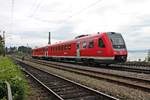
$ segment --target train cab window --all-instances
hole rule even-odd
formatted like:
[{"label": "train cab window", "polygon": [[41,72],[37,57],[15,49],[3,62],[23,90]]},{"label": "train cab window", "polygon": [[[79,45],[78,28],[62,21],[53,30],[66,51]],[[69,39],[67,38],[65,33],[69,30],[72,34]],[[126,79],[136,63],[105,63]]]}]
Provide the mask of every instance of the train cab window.
[{"label": "train cab window", "polygon": [[100,38],[99,37],[98,44],[100,48],[105,48],[105,46],[103,40]]},{"label": "train cab window", "polygon": [[94,46],[94,41],[92,41],[94,40],[90,41],[88,46],[89,48],[93,48]]},{"label": "train cab window", "polygon": [[86,41],[83,41],[82,43],[82,47],[85,48],[87,47],[87,45]]}]

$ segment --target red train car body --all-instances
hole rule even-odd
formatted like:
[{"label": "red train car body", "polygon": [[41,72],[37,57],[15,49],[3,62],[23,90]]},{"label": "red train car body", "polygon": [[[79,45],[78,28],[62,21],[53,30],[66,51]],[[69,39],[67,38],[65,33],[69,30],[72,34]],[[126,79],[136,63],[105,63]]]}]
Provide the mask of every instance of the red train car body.
[{"label": "red train car body", "polygon": [[93,62],[98,63],[109,64],[119,62],[125,62],[127,58],[127,51],[125,43],[123,38],[120,33],[110,32],[105,32],[99,33],[98,31],[98,34],[92,35],[82,35],[77,37],[73,40],[59,43],[50,45],[44,47],[38,48],[32,50],[32,57],[35,58],[53,59],[62,60],[72,60],[86,62]]}]

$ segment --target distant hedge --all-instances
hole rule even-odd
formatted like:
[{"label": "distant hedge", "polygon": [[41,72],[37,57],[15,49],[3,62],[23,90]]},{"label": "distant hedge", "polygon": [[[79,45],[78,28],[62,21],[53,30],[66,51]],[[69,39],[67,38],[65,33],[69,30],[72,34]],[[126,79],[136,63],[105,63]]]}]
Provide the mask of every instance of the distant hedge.
[{"label": "distant hedge", "polygon": [[28,89],[28,85],[21,71],[17,66],[18,65],[15,65],[11,59],[7,57],[4,58],[0,57],[0,99],[1,99],[5,100],[7,95],[7,90],[6,86],[4,82],[7,81],[10,83],[12,91],[13,99],[14,100],[24,100],[26,96]]}]

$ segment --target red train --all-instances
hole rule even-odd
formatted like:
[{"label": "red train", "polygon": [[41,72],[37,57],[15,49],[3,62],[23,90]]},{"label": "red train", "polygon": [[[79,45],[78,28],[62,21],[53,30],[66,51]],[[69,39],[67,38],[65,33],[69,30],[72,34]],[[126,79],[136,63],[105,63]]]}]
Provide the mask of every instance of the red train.
[{"label": "red train", "polygon": [[127,59],[127,51],[125,43],[123,38],[120,33],[112,32],[101,32],[103,33],[98,32],[97,34],[93,35],[81,35],[70,41],[62,42],[55,44],[54,44],[39,48],[36,48],[32,50],[32,57],[34,58],[38,58],[54,60],[65,60],[78,61],[88,63],[94,62],[95,63],[108,64],[120,62],[125,62]]}]

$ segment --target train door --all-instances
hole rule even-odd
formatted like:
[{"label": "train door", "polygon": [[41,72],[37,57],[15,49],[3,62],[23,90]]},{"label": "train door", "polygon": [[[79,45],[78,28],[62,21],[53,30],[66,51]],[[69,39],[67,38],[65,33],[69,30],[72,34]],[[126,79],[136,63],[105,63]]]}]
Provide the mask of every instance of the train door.
[{"label": "train door", "polygon": [[106,56],[106,52],[104,51],[106,51],[106,47],[104,42],[102,38],[100,38],[102,37],[98,38],[97,42],[98,40],[98,48],[99,48],[97,52],[97,55],[100,57]]},{"label": "train door", "polygon": [[80,57],[80,42],[77,42],[76,48],[76,52],[77,54],[76,53],[77,57]]},{"label": "train door", "polygon": [[45,57],[49,56],[48,55],[48,47],[46,47],[45,50]]}]

